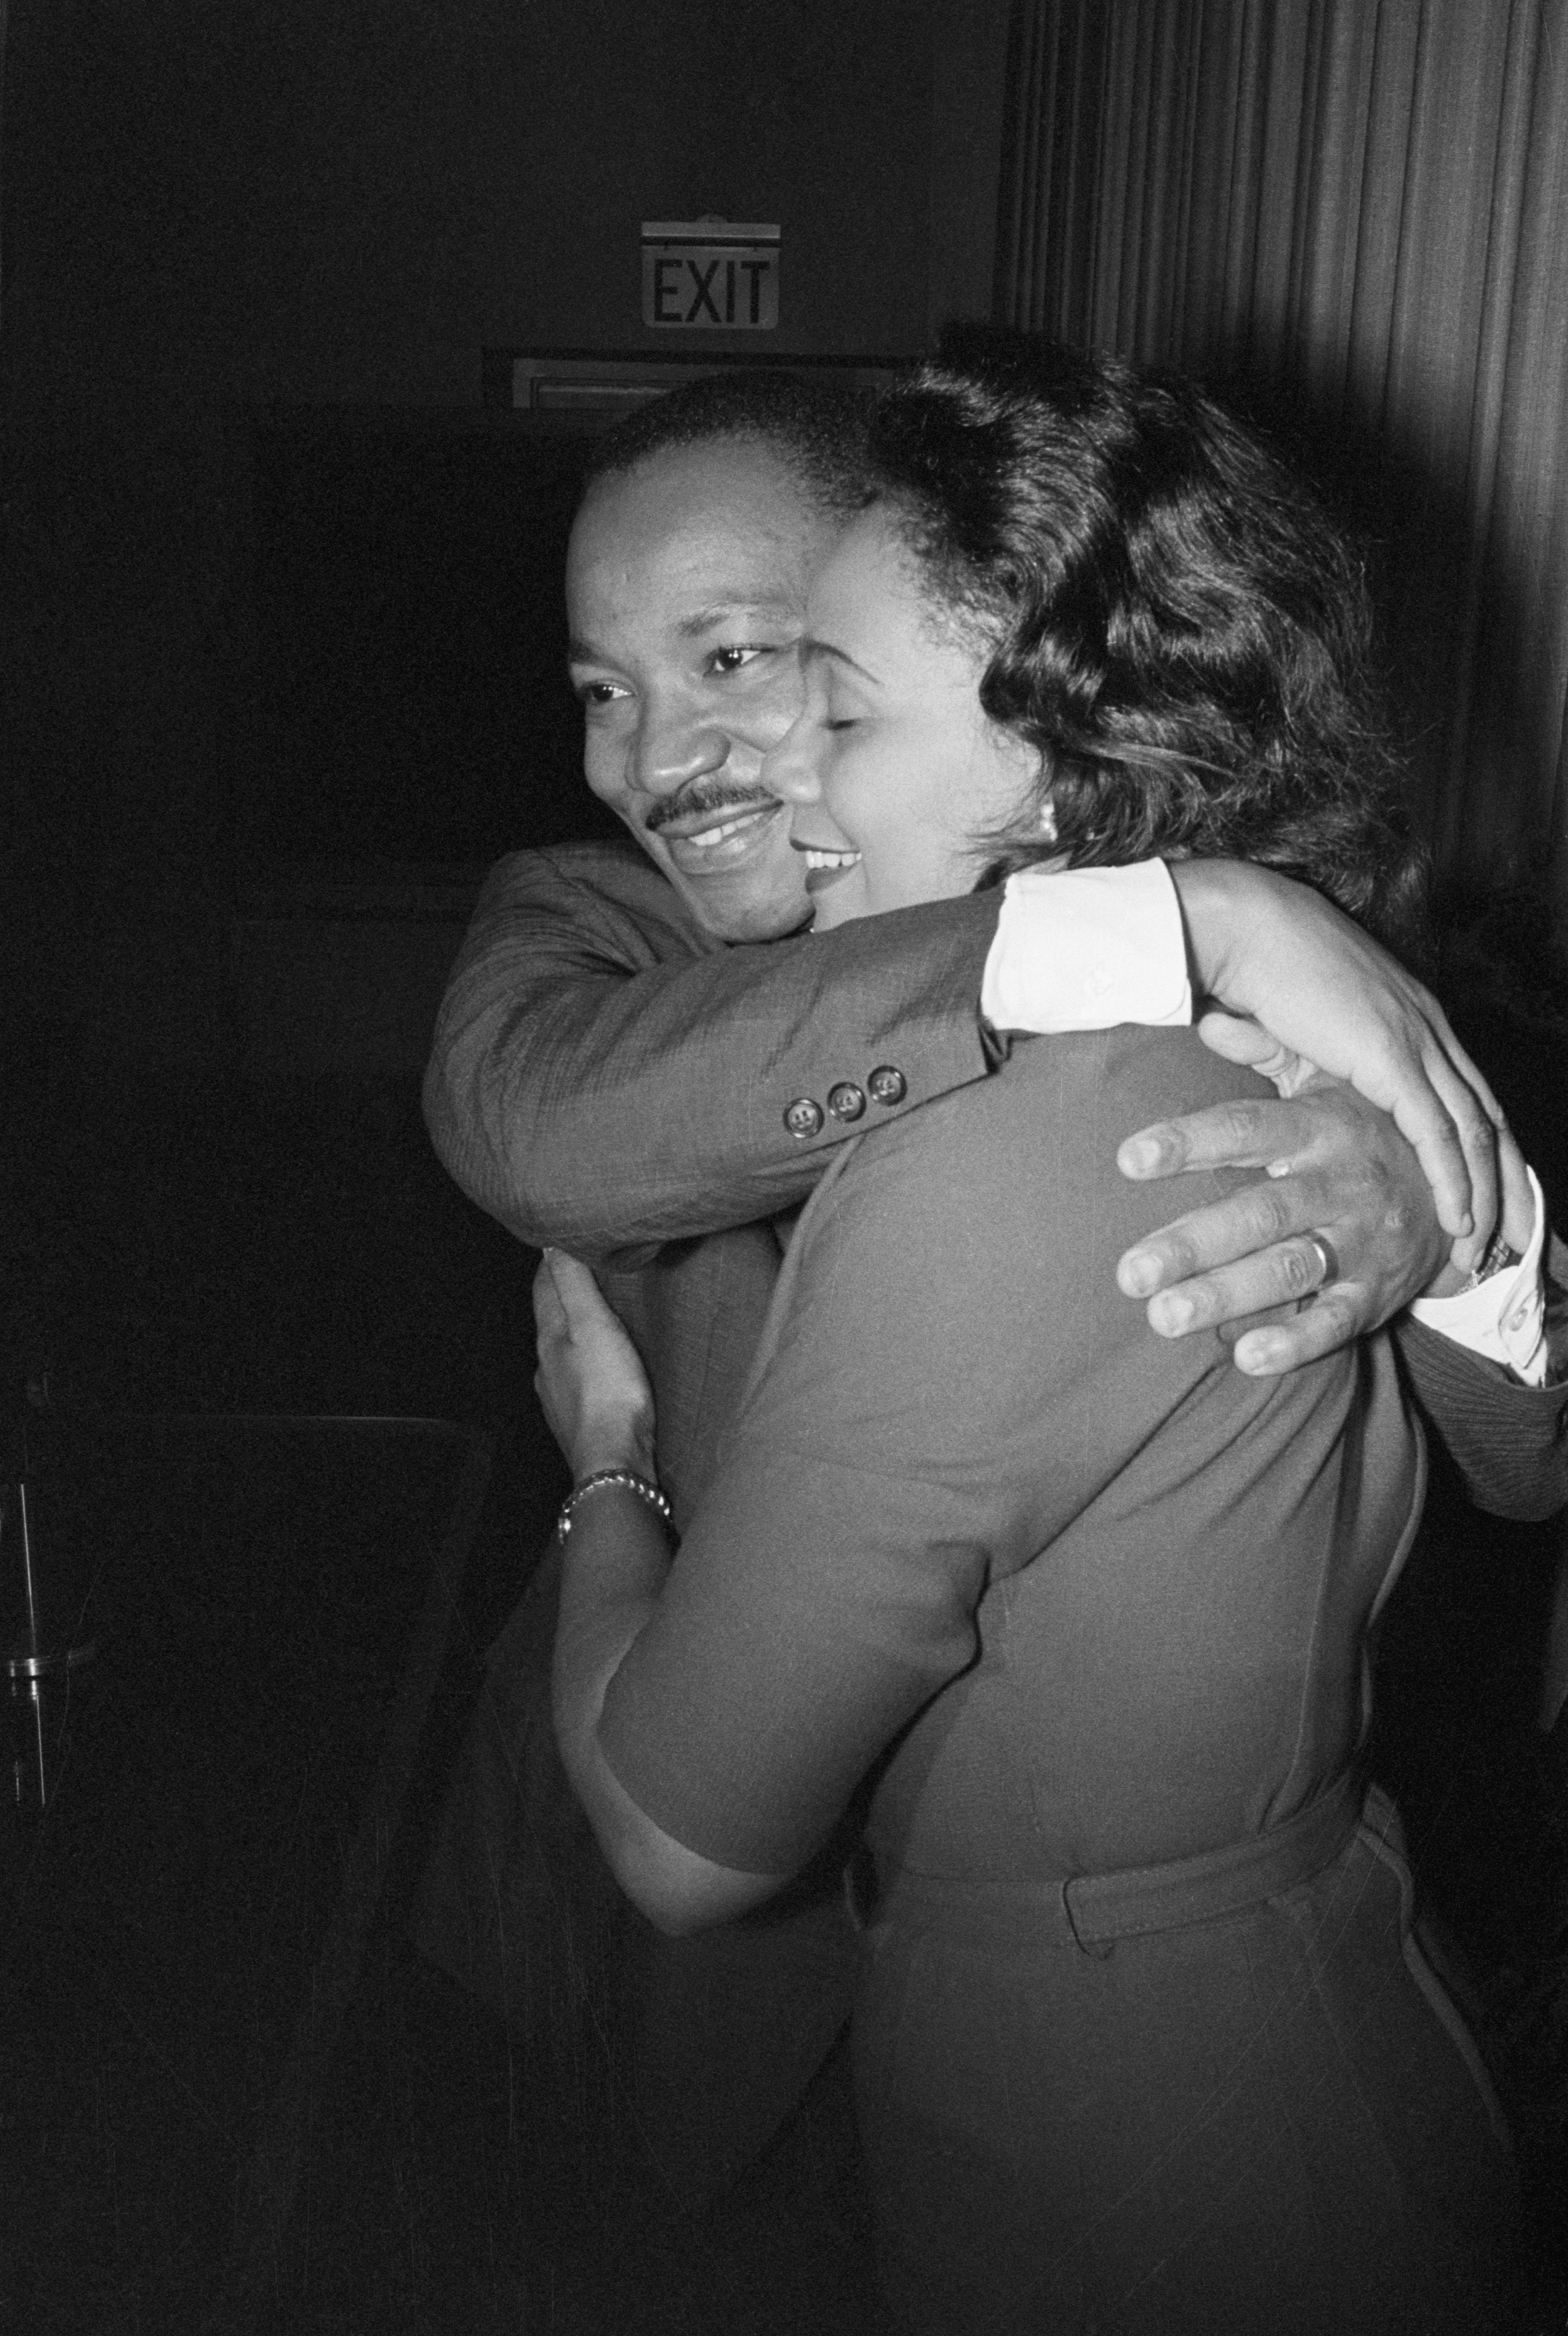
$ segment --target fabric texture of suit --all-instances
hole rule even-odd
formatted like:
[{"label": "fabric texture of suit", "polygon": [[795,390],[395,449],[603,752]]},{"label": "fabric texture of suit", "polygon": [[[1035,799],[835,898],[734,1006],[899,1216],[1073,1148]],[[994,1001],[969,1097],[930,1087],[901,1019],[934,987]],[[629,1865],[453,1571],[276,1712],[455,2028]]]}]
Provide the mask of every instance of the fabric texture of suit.
[{"label": "fabric texture of suit", "polygon": [[[764,948],[723,949],[687,919],[676,895],[633,849],[590,846],[514,856],[492,871],[443,1008],[425,1102],[437,1148],[460,1185],[524,1241],[556,1241],[590,1259],[649,1367],[657,1402],[661,1475],[683,1524],[709,1482],[767,1309],[782,1253],[774,1223],[805,1199],[840,1142],[983,1076],[991,1066],[974,1015],[997,896],[972,897]],[[424,1893],[421,1942],[513,2029],[559,2100],[619,2121],[682,2195],[710,2195],[768,2140],[837,2032],[852,1988],[852,1939],[833,1891],[699,1942],[665,1942],[615,1893],[560,1772],[547,1701],[557,1571],[548,1552],[492,1653]],[[1491,1404],[1501,1436],[1560,1442],[1557,1411],[1434,1337],[1417,1336],[1410,1354],[1466,1403]],[[864,1093],[877,1066],[899,1071],[902,1107],[869,1106],[858,1124],[823,1112],[821,1131],[803,1141],[785,1127],[786,1106],[852,1081]]]},{"label": "fabric texture of suit", "polygon": [[[1273,1382],[1245,1379],[1214,1337],[1160,1342],[1114,1286],[1115,1257],[1165,1213],[1165,1195],[1115,1177],[1115,1146],[1125,1129],[1253,1088],[1185,1034],[1123,1030],[1023,1046],[982,1090],[943,1100],[834,1163],[798,1224],[742,1406],[655,1612],[610,1683],[600,1732],[605,1756],[633,1799],[676,1840],[726,1865],[777,1873],[814,1852],[864,1776],[881,1894],[867,1940],[855,2022],[857,2093],[880,2205],[886,2282],[907,2325],[940,2336],[1017,2331],[1297,2332],[1497,2330],[1506,2312],[1512,2177],[1501,2120],[1474,2047],[1420,1952],[1394,1812],[1356,1801],[1305,1861],[1246,1888],[1244,1869],[1349,1786],[1368,1720],[1367,1635],[1413,1540],[1425,1482],[1421,1443],[1388,1333]],[[1555,1434],[1494,1465],[1490,1494],[1528,1514],[1561,1490]],[[1472,1377],[1418,1353],[1436,1417],[1469,1400]]]},{"label": "fabric texture of suit", "polygon": [[[997,896],[762,948],[724,949],[687,916],[677,895],[634,848],[594,845],[514,855],[491,872],[448,988],[425,1088],[436,1150],[463,1188],[524,1242],[561,1245],[589,1260],[648,1368],[657,1410],[661,1479],[681,1524],[706,1487],[765,1319],[783,1251],[773,1219],[797,1207],[851,1126],[825,1108],[831,1088],[893,1066],[906,1090],[901,1105],[866,1105],[883,1120],[988,1071],[976,1008]],[[525,2067],[593,2164],[608,2147],[632,2156],[686,2202],[711,2198],[766,2146],[842,2032],[853,1995],[854,1941],[834,1856],[786,1903],[722,1932],[675,1942],[662,1938],[617,1892],[558,1762],[548,1696],[560,1565],[550,1547],[488,1657],[484,1687],[449,1794],[415,1927],[422,1949],[506,2022]],[[785,1107],[803,1095],[822,1108],[821,1134],[803,1142],[785,1128]]]}]

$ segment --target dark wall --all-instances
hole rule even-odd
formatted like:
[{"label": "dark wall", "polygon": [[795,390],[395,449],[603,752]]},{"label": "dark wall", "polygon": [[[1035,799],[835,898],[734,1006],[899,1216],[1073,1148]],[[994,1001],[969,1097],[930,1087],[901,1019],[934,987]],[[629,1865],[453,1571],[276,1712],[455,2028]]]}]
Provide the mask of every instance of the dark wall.
[{"label": "dark wall", "polygon": [[[780,347],[811,353],[917,349],[925,339],[933,278],[952,258],[930,241],[935,0],[853,0],[830,12],[785,0],[700,6],[696,0],[385,0],[335,9],[149,0],[107,9],[72,0],[22,0],[10,10],[3,135],[5,282],[0,336],[5,433],[8,867],[0,968],[58,1013],[96,939],[159,923],[215,938],[232,896],[237,812],[254,779],[258,647],[253,601],[252,422],[260,408],[338,403],[473,407],[485,345],[672,346],[640,326],[638,226],[643,217],[712,210],[781,220],[785,237]],[[162,988],[173,942],[123,978]],[[948,174],[964,166],[946,98]],[[166,1004],[165,1021],[200,1023],[189,1000]]]},{"label": "dark wall", "polygon": [[[396,789],[420,816],[381,817],[375,758],[337,716],[330,672],[312,662],[309,626],[342,636],[375,696],[377,574],[318,511],[318,608],[290,623],[267,530],[292,490],[264,455],[291,432],[407,449],[405,504],[352,505],[379,543],[423,506],[451,523],[472,485],[485,346],[715,348],[722,337],[648,335],[638,322],[640,219],[714,211],[782,223],[781,350],[812,355],[915,351],[938,311],[989,285],[1004,0],[844,0],[832,11],[793,0],[353,0],[331,9],[301,0],[11,0],[0,127],[0,471],[5,511],[0,553],[0,1378],[53,1354],[68,1387],[108,1401],[459,1406],[495,1396],[513,1365],[521,1253],[468,1211],[427,1155],[414,1110],[416,1068],[462,889],[425,888],[412,921],[366,900],[294,903],[241,881],[258,853],[468,859],[496,850],[494,765],[485,823],[443,817],[474,754],[456,716],[399,737]],[[558,700],[547,724],[520,703],[505,749],[528,769],[513,842],[585,800]],[[473,1292],[503,1290],[492,1343],[480,1332]],[[316,1076],[314,1095],[278,1090],[291,1064]]]}]

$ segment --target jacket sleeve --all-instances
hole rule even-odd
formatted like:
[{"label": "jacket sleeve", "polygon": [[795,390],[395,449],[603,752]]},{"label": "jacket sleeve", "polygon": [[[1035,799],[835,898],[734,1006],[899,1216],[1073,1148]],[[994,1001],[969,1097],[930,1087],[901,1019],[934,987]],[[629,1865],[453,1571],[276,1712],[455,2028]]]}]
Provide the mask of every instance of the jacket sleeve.
[{"label": "jacket sleeve", "polygon": [[1522,1521],[1543,1521],[1568,1504],[1568,1379],[1537,1388],[1521,1386],[1505,1369],[1406,1317],[1394,1328],[1397,1345],[1417,1405],[1455,1461],[1473,1504],[1490,1514]]},{"label": "jacket sleeve", "polygon": [[426,1120],[442,1161],[466,1193],[526,1242],[562,1245],[597,1264],[629,1265],[653,1246],[774,1216],[804,1199],[835,1145],[988,1071],[978,1000],[1000,894],[971,895],[770,944],[724,948],[698,930],[657,871],[609,846],[513,854],[487,878],[439,1012],[424,1092]]}]

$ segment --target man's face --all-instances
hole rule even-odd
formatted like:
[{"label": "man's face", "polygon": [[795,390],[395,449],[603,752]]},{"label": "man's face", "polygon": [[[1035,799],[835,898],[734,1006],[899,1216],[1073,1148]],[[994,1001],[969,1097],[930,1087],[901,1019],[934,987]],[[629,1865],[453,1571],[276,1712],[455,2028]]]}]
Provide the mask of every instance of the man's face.
[{"label": "man's face", "polygon": [[566,574],[572,680],[585,711],[585,771],[590,789],[619,816],[709,932],[727,940],[768,940],[798,929],[811,915],[801,855],[791,848],[789,808],[761,784],[762,759],[791,726],[803,701],[797,651],[810,577],[839,531],[782,459],[760,441],[724,439],[657,453],[628,473],[609,476],[592,486],[573,528]]}]

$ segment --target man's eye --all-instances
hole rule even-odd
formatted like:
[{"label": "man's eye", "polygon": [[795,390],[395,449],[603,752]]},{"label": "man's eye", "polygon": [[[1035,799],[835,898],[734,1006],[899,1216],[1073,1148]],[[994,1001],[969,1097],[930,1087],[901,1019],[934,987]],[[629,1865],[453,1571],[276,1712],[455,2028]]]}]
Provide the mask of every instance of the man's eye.
[{"label": "man's eye", "polygon": [[713,652],[710,660],[711,670],[722,675],[737,672],[768,652],[762,645],[736,645],[718,648]]},{"label": "man's eye", "polygon": [[606,681],[589,681],[578,685],[576,694],[580,703],[586,707],[603,706],[627,695],[626,691],[618,685]]}]

